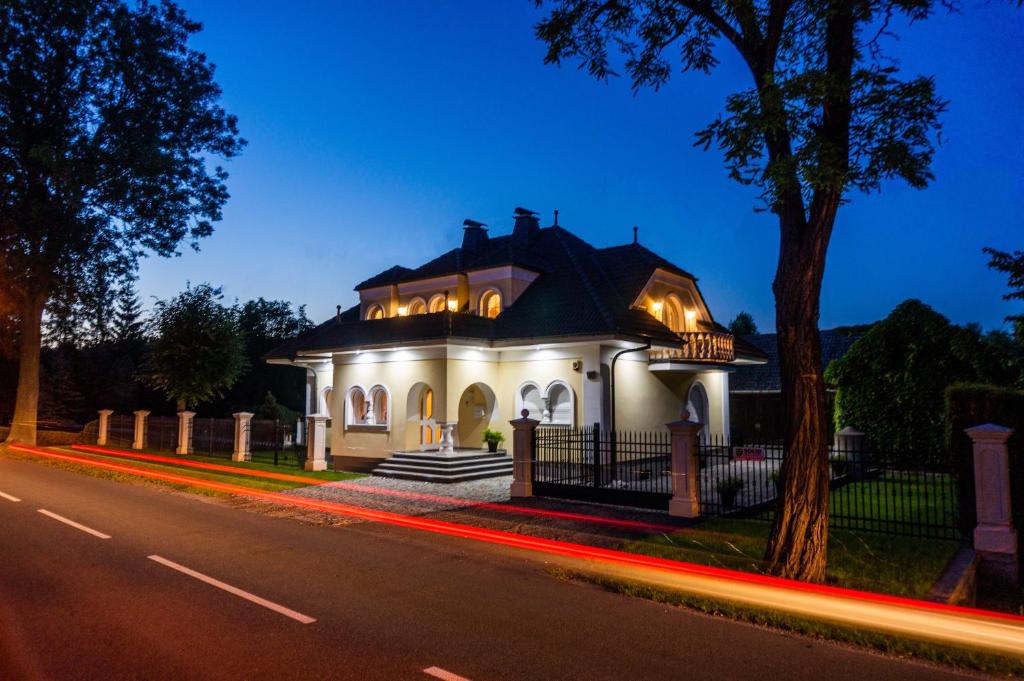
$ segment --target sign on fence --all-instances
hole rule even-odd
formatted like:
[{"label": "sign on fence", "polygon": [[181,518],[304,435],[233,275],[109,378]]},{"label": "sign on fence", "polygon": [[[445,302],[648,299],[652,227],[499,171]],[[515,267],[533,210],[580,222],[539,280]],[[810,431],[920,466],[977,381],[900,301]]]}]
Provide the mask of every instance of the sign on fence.
[{"label": "sign on fence", "polygon": [[751,446],[733,446],[733,461],[745,461],[762,462],[766,460],[765,452],[763,447]]}]

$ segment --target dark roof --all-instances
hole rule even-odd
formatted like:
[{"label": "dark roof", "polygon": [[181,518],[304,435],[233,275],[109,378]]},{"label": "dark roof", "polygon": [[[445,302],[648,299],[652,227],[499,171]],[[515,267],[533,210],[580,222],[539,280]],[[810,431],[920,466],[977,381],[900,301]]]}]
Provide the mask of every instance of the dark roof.
[{"label": "dark roof", "polygon": [[[767,363],[758,365],[739,365],[730,377],[730,392],[779,392],[781,388],[777,340],[776,334],[754,334],[756,335],[738,336],[734,339],[737,352],[741,341],[757,348],[767,357]],[[861,336],[845,333],[834,330],[819,330],[822,348],[822,362],[823,370],[833,360],[843,356]]]},{"label": "dark roof", "polygon": [[[293,340],[269,353],[268,358],[292,358],[298,350],[311,351],[401,342],[423,342],[451,337],[498,341],[606,335],[650,340],[661,345],[680,345],[680,338],[647,312],[630,307],[657,267],[693,279],[692,275],[638,244],[597,249],[558,225],[541,229],[526,243],[515,244],[510,236],[490,238],[478,253],[455,248],[417,268],[392,268],[358,285],[358,289],[469,271],[467,270],[513,263],[540,274],[494,321],[464,313],[443,313],[360,321],[357,307],[344,313],[340,322],[332,318],[300,339]],[[763,354],[755,347],[741,343],[737,345],[737,353],[760,359]]]}]

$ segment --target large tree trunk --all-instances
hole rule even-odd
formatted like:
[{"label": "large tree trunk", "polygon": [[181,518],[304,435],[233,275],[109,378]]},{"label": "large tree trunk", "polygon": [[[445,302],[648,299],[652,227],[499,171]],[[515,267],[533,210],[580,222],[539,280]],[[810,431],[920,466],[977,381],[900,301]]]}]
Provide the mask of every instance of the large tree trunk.
[{"label": "large tree trunk", "polygon": [[19,375],[13,419],[7,442],[35,445],[37,421],[40,378],[41,321],[45,300],[44,296],[31,296],[21,311],[21,320],[19,362]]},{"label": "large tree trunk", "polygon": [[765,555],[768,570],[775,575],[799,580],[820,581],[824,579],[827,556],[829,487],[827,416],[818,325],[820,292],[827,246],[838,202],[838,197],[807,222],[780,215],[782,237],[778,267],[773,287],[776,300],[776,321],[784,420],[784,457],[780,475],[783,491],[777,502],[772,529]]}]

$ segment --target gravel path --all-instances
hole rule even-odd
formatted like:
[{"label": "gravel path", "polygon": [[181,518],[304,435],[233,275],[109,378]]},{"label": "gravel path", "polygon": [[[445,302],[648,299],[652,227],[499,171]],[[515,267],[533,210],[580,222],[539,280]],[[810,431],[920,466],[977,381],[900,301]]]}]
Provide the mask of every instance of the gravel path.
[{"label": "gravel path", "polygon": [[480,502],[502,503],[509,500],[509,491],[512,480],[510,476],[447,484],[395,479],[377,476],[369,476],[364,478],[295,489],[286,493],[317,499],[347,503],[377,510],[389,511],[409,515],[423,515],[473,506]]}]

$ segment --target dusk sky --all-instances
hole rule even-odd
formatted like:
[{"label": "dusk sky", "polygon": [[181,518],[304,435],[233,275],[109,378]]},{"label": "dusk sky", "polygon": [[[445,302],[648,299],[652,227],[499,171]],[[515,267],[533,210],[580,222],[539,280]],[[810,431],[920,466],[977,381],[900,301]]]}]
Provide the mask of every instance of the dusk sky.
[{"label": "dusk sky", "polygon": [[[775,324],[771,285],[777,258],[778,227],[772,214],[755,212],[756,192],[728,180],[720,153],[693,147],[694,133],[718,114],[728,93],[749,86],[749,76],[726,49],[714,75],[677,74],[663,90],[632,94],[627,79],[599,83],[571,64],[547,67],[532,28],[543,13],[526,0],[495,2],[433,0],[429,2],[343,3],[184,2],[191,16],[206,26],[193,42],[217,65],[226,108],[238,116],[248,148],[228,165],[231,198],[213,236],[177,259],[144,261],[139,286],[145,304],[176,294],[189,281],[222,285],[228,300],[262,297],[305,303],[315,322],[357,302],[354,284],[396,263],[412,267],[460,244],[462,219],[469,217],[489,224],[492,236],[510,232],[514,206],[540,211],[545,226],[559,208],[561,224],[598,247],[626,243],[638,224],[642,243],[697,275],[712,312],[723,324],[745,308],[765,331]],[[1024,145],[1020,130],[1024,101],[1024,14],[1012,2],[967,3],[961,15],[939,15],[906,31],[895,49],[907,74],[934,73],[940,93],[951,101],[934,169],[937,180],[923,192],[895,182],[872,196],[856,195],[840,212],[828,260],[822,303],[821,327],[874,321],[905,298],[918,297],[958,323],[976,321],[990,329],[1019,308],[999,298],[1007,290],[1005,277],[988,269],[981,248],[1024,249]]]}]

